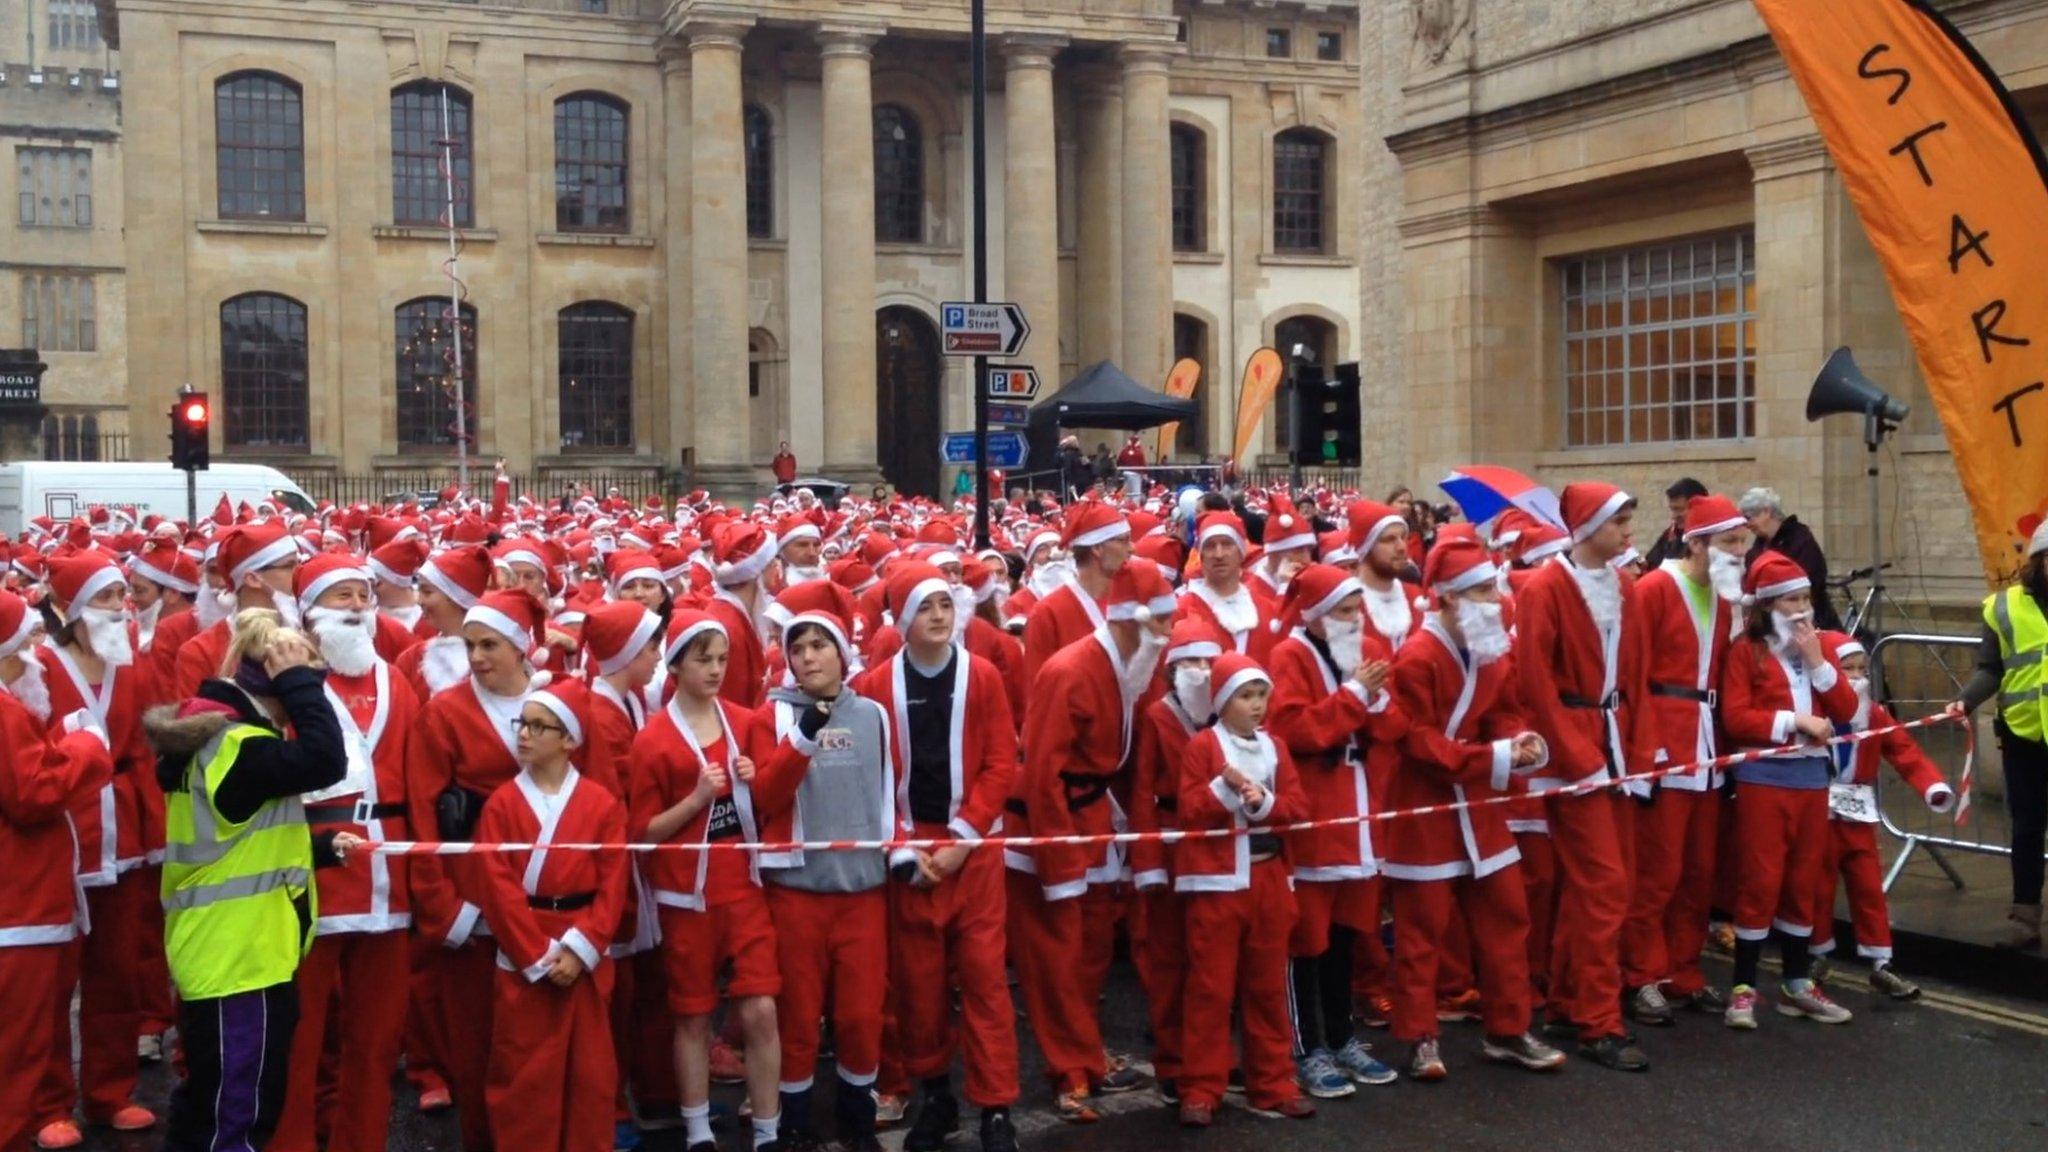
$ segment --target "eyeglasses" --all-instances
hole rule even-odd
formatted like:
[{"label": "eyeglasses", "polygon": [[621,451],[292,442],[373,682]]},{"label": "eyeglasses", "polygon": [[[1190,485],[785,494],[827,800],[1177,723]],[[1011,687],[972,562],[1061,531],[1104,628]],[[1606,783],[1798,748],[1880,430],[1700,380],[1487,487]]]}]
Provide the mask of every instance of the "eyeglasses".
[{"label": "eyeglasses", "polygon": [[514,718],[508,723],[515,738],[521,735],[536,735],[549,732],[566,735],[568,731],[565,727],[541,721],[522,718]]}]

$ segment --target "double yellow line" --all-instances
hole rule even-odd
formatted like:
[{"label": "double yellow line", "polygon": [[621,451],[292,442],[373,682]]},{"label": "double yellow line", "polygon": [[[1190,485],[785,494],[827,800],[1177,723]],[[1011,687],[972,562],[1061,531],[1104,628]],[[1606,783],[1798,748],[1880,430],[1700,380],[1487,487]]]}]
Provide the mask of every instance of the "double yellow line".
[{"label": "double yellow line", "polygon": [[[2048,1016],[2020,1010],[1989,1002],[1923,988],[1921,996],[1912,1001],[1895,1001],[1896,1004],[1920,1004],[1937,1011],[2034,1035],[2048,1037]],[[1846,988],[1867,994],[1877,1000],[1890,1000],[1888,996],[1873,989],[1863,976],[1838,968],[1827,976],[1826,985],[1831,988]],[[1773,959],[1763,961],[1761,967],[1773,971],[1782,971],[1779,963]]]}]

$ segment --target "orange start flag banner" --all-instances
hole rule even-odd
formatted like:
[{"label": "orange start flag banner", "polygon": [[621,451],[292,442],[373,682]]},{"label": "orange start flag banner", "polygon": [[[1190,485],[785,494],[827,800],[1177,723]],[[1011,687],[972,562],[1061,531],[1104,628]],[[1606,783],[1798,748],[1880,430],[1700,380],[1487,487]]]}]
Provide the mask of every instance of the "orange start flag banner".
[{"label": "orange start flag banner", "polygon": [[2048,162],[2002,84],[1965,38],[1925,0],[1754,0],[1823,137],[1882,265],[1943,425],[1972,512],[1985,572],[1993,582],[2006,583],[2022,565],[2026,540],[2048,510],[2048,234]]},{"label": "orange start flag banner", "polygon": [[[1166,395],[1175,399],[1187,399],[1193,395],[1201,375],[1201,365],[1195,359],[1184,357],[1174,363],[1169,372],[1164,389]],[[1153,459],[1155,463],[1163,462],[1168,451],[1174,443],[1179,425],[1177,421],[1160,426],[1156,433]]]},{"label": "orange start flag banner", "polygon": [[1239,391],[1234,442],[1233,460],[1241,467],[1245,464],[1245,454],[1260,422],[1278,390],[1284,366],[1280,354],[1272,347],[1261,347],[1253,353],[1246,363]]}]

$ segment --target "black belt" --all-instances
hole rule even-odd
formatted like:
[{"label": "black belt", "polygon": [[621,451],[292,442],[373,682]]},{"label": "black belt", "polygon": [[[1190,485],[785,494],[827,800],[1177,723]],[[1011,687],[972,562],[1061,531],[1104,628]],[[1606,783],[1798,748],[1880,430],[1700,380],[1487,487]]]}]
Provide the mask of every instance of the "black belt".
[{"label": "black belt", "polygon": [[1719,695],[1713,690],[1702,691],[1688,686],[1657,683],[1651,683],[1649,691],[1654,696],[1685,700],[1707,705],[1711,708],[1717,705]]},{"label": "black belt", "polygon": [[366,824],[373,820],[401,818],[407,814],[406,805],[397,803],[370,803],[359,801],[352,803],[327,803],[304,806],[304,814],[307,821],[315,824],[326,823]]},{"label": "black belt", "polygon": [[1279,853],[1281,849],[1281,841],[1277,834],[1260,832],[1249,834],[1248,839],[1248,847],[1251,855],[1271,855]]},{"label": "black belt", "polygon": [[1066,801],[1069,812],[1078,812],[1101,800],[1111,787],[1111,778],[1087,774],[1061,773],[1060,778],[1067,791]]},{"label": "black belt", "polygon": [[550,896],[530,895],[526,898],[528,906],[534,909],[559,912],[570,912],[591,906],[595,902],[596,892],[582,892],[561,896]]},{"label": "black belt", "polygon": [[1571,694],[1560,694],[1560,701],[1565,707],[1601,711],[1612,711],[1618,708],[1624,700],[1622,693],[1617,690],[1601,700],[1595,701]]},{"label": "black belt", "polygon": [[1177,812],[1178,804],[1177,794],[1169,796],[1155,796],[1155,805],[1158,810],[1168,812]]},{"label": "black belt", "polygon": [[1006,812],[1022,817],[1027,817],[1027,808],[1025,802],[1021,799],[1005,799],[1004,806]]}]

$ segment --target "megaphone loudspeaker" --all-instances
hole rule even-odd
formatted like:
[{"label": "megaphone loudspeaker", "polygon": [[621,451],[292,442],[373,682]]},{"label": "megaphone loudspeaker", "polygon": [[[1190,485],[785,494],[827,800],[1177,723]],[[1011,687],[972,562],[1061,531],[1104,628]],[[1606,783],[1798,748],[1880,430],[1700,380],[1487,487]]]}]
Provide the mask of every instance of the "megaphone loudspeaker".
[{"label": "megaphone loudspeaker", "polygon": [[1891,396],[1862,373],[1848,347],[1844,346],[1837,349],[1829,358],[1814,382],[1807,401],[1806,418],[1811,421],[1838,414],[1874,415],[1884,422],[1895,425],[1904,421],[1911,410],[1909,405]]}]

